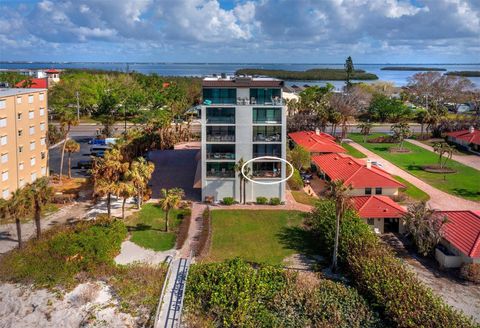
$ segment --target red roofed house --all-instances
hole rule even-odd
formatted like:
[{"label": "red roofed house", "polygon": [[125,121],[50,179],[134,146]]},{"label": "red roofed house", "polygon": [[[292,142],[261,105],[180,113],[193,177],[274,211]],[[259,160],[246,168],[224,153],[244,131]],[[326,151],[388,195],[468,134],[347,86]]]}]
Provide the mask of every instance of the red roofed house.
[{"label": "red roofed house", "polygon": [[348,155],[331,153],[314,156],[312,159],[318,170],[325,180],[343,180],[345,185],[349,185],[353,188],[350,192],[350,196],[361,196],[380,195],[393,196],[398,195],[398,189],[406,187],[396,180],[389,174],[376,166],[372,166],[372,162],[354,158]]},{"label": "red roofed house", "polygon": [[438,211],[438,215],[444,215],[448,218],[448,222],[444,226],[445,236],[435,251],[435,257],[443,268],[452,268],[459,267],[465,263],[480,263],[480,211]]},{"label": "red roofed house", "polygon": [[328,134],[320,132],[319,129],[315,131],[301,131],[290,133],[288,135],[294,143],[304,148],[311,153],[312,156],[317,155],[324,153],[346,153],[347,151],[342,147],[335,142],[335,138]]},{"label": "red roofed house", "polygon": [[48,85],[47,78],[32,78],[31,81],[31,85],[27,84],[27,80],[23,80],[15,85],[15,87],[22,88],[24,88],[47,89]]},{"label": "red roofed house", "polygon": [[405,231],[402,218],[406,212],[406,210],[395,202],[390,198],[385,196],[372,195],[374,196],[360,196],[352,197],[351,199],[353,207],[358,213],[360,217],[366,221],[376,233],[382,234],[386,232],[398,232],[402,233]]},{"label": "red roofed house", "polygon": [[452,132],[446,134],[448,141],[459,145],[466,150],[474,152],[480,154],[480,131],[475,129],[471,126],[469,130],[456,131]]}]

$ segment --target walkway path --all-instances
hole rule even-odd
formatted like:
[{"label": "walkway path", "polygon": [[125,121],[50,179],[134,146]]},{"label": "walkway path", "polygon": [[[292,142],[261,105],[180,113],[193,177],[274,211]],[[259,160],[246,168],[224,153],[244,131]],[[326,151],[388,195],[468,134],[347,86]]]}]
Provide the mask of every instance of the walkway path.
[{"label": "walkway path", "polygon": [[[467,166],[469,166],[475,169],[480,170],[480,156],[474,155],[459,155],[453,154],[452,159]],[[409,142],[424,149],[434,152],[433,147],[430,146],[416,140],[408,139],[405,140]]]},{"label": "walkway path", "polygon": [[[58,211],[49,215],[41,220],[42,231],[48,230],[56,225],[60,225],[82,219],[86,217],[90,204],[86,202],[76,202],[63,207]],[[0,225],[0,254],[8,252],[18,246],[16,227],[15,223],[9,223],[7,224]],[[21,224],[22,236],[22,240],[26,241],[36,235],[36,228],[34,220],[32,220]]]},{"label": "walkway path", "polygon": [[191,210],[191,216],[187,240],[185,242],[183,246],[179,252],[179,256],[186,258],[190,256],[191,252],[195,250],[196,245],[198,242],[199,238],[203,225],[203,213],[207,207],[207,205],[197,202],[193,202]]},{"label": "walkway path", "polygon": [[354,142],[349,144],[363,153],[370,159],[380,162],[388,173],[399,176],[411,183],[429,195],[431,199],[427,202],[433,209],[448,210],[480,210],[480,203],[463,199],[449,194],[431,186],[418,178],[403,170],[376,154],[362,146]]}]

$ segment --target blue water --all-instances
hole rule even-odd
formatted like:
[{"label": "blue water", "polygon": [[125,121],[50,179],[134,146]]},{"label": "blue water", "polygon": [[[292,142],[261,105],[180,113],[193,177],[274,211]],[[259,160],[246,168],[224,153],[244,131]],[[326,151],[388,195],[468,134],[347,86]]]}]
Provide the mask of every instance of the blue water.
[{"label": "blue water", "polygon": [[[135,71],[146,74],[154,73],[166,76],[201,76],[224,73],[232,74],[237,70],[241,68],[252,68],[273,69],[296,70],[301,71],[314,68],[343,68],[343,64],[272,64],[238,63],[128,63],[129,71]],[[394,83],[398,86],[402,86],[408,83],[408,78],[418,72],[408,71],[382,71],[381,68],[388,66],[416,66],[444,68],[448,71],[473,70],[480,70],[480,64],[391,64],[356,64],[355,68],[364,70],[368,72],[376,74],[381,81],[390,81]],[[3,63],[0,63],[0,69],[58,68],[62,69],[69,68],[79,68],[126,71],[127,67],[126,63],[57,63]],[[328,81],[287,81],[288,85],[295,84],[299,85],[308,84],[324,84]],[[480,77],[470,78],[477,86],[480,86]],[[337,87],[343,86],[343,81],[329,81]]]}]

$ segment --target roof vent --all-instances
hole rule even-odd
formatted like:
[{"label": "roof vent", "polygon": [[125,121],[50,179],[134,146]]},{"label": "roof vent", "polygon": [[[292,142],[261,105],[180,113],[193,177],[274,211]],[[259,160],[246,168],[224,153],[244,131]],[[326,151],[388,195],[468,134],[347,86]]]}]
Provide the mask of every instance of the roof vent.
[{"label": "roof vent", "polygon": [[469,129],[469,133],[471,134],[475,133],[473,132],[475,131],[473,126],[470,126]]},{"label": "roof vent", "polygon": [[226,79],[226,73],[221,73],[221,77],[222,79]]}]

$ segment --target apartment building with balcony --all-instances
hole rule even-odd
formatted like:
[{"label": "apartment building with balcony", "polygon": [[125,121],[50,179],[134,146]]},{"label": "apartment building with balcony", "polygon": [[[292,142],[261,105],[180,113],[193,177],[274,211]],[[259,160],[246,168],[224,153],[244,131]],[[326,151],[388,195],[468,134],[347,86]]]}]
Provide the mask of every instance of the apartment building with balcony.
[{"label": "apartment building with balcony", "polygon": [[48,174],[47,151],[47,138],[48,119],[47,110],[47,89],[32,89],[14,88],[0,89],[0,193],[0,197],[6,199],[10,197],[11,193],[38,178]]},{"label": "apartment building with balcony", "polygon": [[[239,172],[235,170],[235,166],[241,159],[245,162],[257,157],[270,156],[286,159],[286,110],[282,100],[282,93],[283,81],[275,79],[239,76],[222,76],[206,77],[202,82],[203,94],[203,103],[201,109],[202,135],[201,152],[202,190],[202,199],[213,199],[220,202],[224,197],[231,197],[241,201]],[[279,182],[286,177],[286,164],[278,160],[255,160],[247,165],[250,169],[249,178],[260,183],[249,182],[245,184],[245,196],[247,202],[255,201],[257,197],[277,197],[284,201],[285,195],[285,182]]]}]

